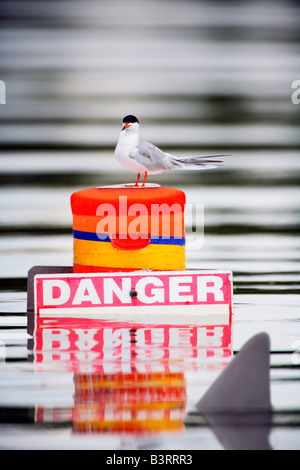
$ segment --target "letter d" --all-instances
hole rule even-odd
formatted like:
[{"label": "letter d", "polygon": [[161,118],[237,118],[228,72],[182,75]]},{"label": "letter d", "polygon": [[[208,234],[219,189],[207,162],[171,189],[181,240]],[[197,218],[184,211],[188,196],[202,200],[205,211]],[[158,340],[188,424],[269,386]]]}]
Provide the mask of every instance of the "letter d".
[{"label": "letter d", "polygon": [[[60,280],[54,279],[56,280],[43,280],[43,305],[46,306],[61,305],[65,303],[69,299],[70,295],[70,288],[66,281]],[[59,295],[54,296],[54,288],[59,288]]]}]

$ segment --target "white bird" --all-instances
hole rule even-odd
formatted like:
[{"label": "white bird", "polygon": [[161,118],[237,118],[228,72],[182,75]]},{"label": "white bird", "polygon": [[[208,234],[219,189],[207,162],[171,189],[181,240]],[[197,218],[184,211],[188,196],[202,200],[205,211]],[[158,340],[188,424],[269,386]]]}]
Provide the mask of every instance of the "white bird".
[{"label": "white bird", "polygon": [[178,157],[165,152],[154,145],[140,138],[139,133],[139,122],[137,118],[131,114],[123,118],[123,125],[115,151],[115,156],[118,162],[127,169],[137,173],[137,179],[134,186],[138,186],[140,175],[144,174],[143,187],[145,184],[148,174],[152,175],[160,173],[167,170],[176,169],[194,169],[201,170],[215,168],[217,164],[223,162],[219,160],[211,160],[211,158],[220,157],[225,155],[218,155],[195,157]]}]

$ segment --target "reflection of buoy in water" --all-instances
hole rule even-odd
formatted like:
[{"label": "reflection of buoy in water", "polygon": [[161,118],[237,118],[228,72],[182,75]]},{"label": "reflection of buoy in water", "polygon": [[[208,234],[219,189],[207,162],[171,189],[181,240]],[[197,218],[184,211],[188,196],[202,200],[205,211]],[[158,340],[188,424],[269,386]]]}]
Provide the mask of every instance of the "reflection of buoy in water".
[{"label": "reflection of buoy in water", "polygon": [[73,419],[73,429],[77,432],[120,432],[137,434],[142,433],[155,433],[167,431],[183,431],[183,421],[185,416],[186,394],[186,384],[183,373],[139,373],[135,372],[126,374],[102,374],[98,373],[86,374],[79,373],[74,375],[75,393]]},{"label": "reflection of buoy in water", "polygon": [[143,188],[121,186],[95,188],[87,189],[73,193],[71,197],[71,205],[73,216],[74,254],[74,272],[132,271],[139,269],[164,270],[185,270],[185,243],[184,216],[185,194],[179,190],[153,185],[147,185]]}]

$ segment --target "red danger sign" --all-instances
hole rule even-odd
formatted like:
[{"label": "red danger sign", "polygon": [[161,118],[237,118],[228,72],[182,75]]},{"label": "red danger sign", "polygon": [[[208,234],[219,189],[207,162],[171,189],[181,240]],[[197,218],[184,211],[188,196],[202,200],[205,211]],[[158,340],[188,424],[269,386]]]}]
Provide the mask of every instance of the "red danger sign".
[{"label": "red danger sign", "polygon": [[194,320],[201,319],[202,324],[227,324],[231,322],[232,306],[232,285],[231,272],[194,270],[175,272],[156,272],[138,271],[131,273],[39,274],[34,277],[34,312],[42,317],[51,317],[81,315],[87,318],[100,317],[104,319],[117,320],[121,318],[125,321],[129,317],[143,314],[151,314],[152,321],[157,321],[156,315],[169,315],[177,323],[176,318],[181,324],[183,318]]}]

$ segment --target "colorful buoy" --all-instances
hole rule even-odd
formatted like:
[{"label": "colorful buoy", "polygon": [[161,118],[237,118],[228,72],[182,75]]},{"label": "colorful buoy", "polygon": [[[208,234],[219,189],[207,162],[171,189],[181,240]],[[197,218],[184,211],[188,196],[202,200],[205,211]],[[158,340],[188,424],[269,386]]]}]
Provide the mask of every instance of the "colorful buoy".
[{"label": "colorful buoy", "polygon": [[87,272],[100,272],[131,271],[140,269],[159,270],[185,270],[185,239],[184,218],[185,194],[180,190],[149,184],[142,188],[123,185],[86,189],[71,194],[71,205],[73,217],[74,257],[73,269],[74,273]]}]

